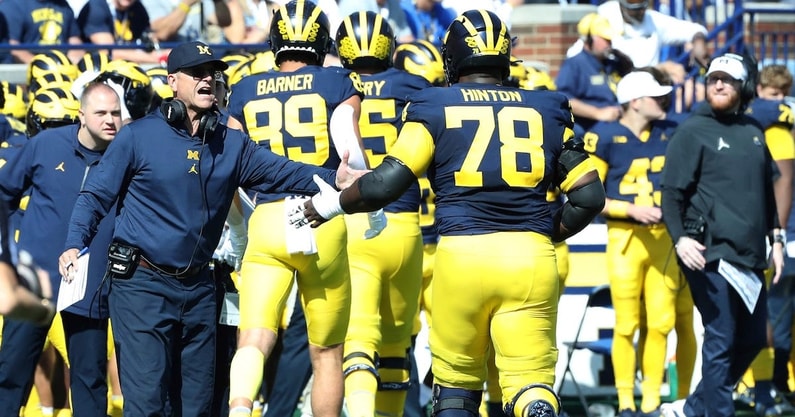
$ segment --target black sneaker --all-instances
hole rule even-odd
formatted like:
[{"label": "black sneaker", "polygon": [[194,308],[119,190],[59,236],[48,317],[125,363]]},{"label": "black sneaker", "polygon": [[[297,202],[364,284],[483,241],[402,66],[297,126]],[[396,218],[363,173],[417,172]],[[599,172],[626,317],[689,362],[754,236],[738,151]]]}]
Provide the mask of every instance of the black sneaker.
[{"label": "black sneaker", "polygon": [[622,411],[621,409],[617,415],[617,417],[636,417],[636,411],[631,409],[623,409]]},{"label": "black sneaker", "polygon": [[643,412],[642,410],[638,410],[637,415],[637,417],[661,417],[661,412],[659,408],[649,412]]}]

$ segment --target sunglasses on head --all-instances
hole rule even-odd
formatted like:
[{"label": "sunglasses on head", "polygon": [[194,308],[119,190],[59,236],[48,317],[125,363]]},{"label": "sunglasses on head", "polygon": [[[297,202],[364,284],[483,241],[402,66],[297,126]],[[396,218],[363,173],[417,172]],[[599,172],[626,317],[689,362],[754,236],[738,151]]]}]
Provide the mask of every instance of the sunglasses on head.
[{"label": "sunglasses on head", "polygon": [[641,2],[637,3],[631,3],[627,0],[619,0],[620,5],[624,8],[630,10],[640,10],[648,8],[649,2],[648,0],[645,0]]}]

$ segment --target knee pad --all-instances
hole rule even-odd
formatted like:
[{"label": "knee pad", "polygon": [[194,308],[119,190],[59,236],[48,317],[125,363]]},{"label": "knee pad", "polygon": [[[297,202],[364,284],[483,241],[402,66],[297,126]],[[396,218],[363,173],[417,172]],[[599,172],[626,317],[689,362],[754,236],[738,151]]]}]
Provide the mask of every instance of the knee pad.
[{"label": "knee pad", "polygon": [[353,352],[343,357],[343,366],[350,361],[351,363],[344,368],[343,374],[343,378],[356,371],[364,370],[372,373],[380,385],[380,377],[377,368],[379,360],[377,354],[372,358],[364,352]]},{"label": "knee pad", "polygon": [[[550,404],[546,401],[540,400],[531,401],[524,409],[522,415],[526,417],[529,416],[542,416],[545,414],[534,413],[533,408],[541,408],[545,404],[551,406],[553,413],[550,417],[556,416],[555,410],[560,410],[561,406],[561,402],[559,398],[552,388],[544,384],[530,384],[521,388],[514,396],[509,403],[504,406],[504,413],[510,417],[514,417],[514,409],[518,400],[524,393],[531,389],[543,389],[549,391],[556,400],[556,404]],[[529,415],[527,411],[531,412]]]},{"label": "knee pad", "polygon": [[[408,375],[410,368],[409,357],[389,357],[387,358],[380,358],[378,364],[378,369],[391,369],[402,370]],[[405,381],[380,381],[379,387],[379,391],[407,391],[411,385],[407,378]]]},{"label": "knee pad", "polygon": [[482,398],[482,391],[477,391],[455,388],[443,387],[434,383],[433,392],[433,400],[432,417],[479,417],[479,408]]}]

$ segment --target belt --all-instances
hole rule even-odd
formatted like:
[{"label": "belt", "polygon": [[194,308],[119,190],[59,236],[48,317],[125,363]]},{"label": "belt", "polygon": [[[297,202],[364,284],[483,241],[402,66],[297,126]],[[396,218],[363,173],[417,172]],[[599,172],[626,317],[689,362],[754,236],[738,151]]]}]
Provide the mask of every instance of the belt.
[{"label": "belt", "polygon": [[207,267],[207,263],[191,267],[186,270],[183,268],[177,269],[177,268],[155,265],[149,262],[140,256],[138,265],[144,268],[166,275],[171,276],[178,279],[182,279],[194,276],[201,272],[201,271]]}]

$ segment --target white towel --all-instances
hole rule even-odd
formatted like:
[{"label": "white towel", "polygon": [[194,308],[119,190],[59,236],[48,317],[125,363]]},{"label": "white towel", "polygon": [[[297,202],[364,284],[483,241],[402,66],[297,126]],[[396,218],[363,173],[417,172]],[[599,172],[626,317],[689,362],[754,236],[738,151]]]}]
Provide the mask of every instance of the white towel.
[{"label": "white towel", "polygon": [[299,228],[289,222],[290,213],[296,209],[309,199],[309,197],[297,196],[290,196],[285,199],[284,210],[285,208],[285,227],[286,247],[289,254],[298,254],[311,255],[317,253],[317,247],[312,228],[307,224]]}]

